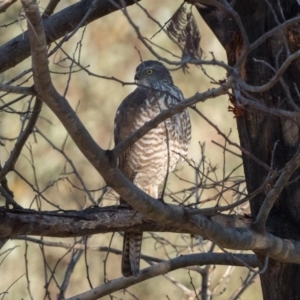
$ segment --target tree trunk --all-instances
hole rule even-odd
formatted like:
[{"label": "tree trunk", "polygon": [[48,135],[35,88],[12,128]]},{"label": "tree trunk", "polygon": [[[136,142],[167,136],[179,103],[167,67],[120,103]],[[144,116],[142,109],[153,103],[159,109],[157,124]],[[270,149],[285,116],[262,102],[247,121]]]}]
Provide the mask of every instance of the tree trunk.
[{"label": "tree trunk", "polygon": [[[241,146],[248,150],[262,161],[270,166],[272,160],[273,168],[278,170],[284,167],[297,151],[299,146],[299,126],[291,120],[256,110],[250,107],[246,107],[236,115],[237,123]],[[288,56],[287,47],[291,53],[299,50],[300,40],[300,26],[296,24],[268,39],[251,53],[240,70],[240,76],[249,84],[259,86],[269,81],[274,74],[267,64],[271,65],[274,69],[278,69]],[[275,0],[263,1],[257,0],[235,2],[234,10],[239,14],[251,44],[265,33],[284,21],[296,16],[300,9],[294,0],[279,1]],[[267,230],[277,236],[289,239],[300,240],[300,216],[299,179],[286,187],[273,207],[267,222]],[[260,277],[264,299],[281,300],[300,299],[300,266],[293,264],[285,264],[270,259],[267,270]],[[209,5],[206,9],[199,9],[199,12],[222,44],[226,51],[229,64],[233,67],[244,46],[240,31],[232,15]],[[278,83],[266,92],[258,94],[252,94],[258,102],[266,105],[271,108],[278,108],[290,111],[296,111],[290,98],[299,106],[299,96],[296,89],[300,90],[300,80],[299,62],[294,61],[283,75],[284,84]],[[249,194],[261,186],[266,178],[268,171],[247,156],[243,155],[245,175]],[[251,200],[251,212],[254,219],[266,195],[262,193]],[[258,256],[263,266],[265,257]],[[300,176],[298,170],[292,177]],[[282,11],[277,7],[280,2]],[[265,63],[258,62],[253,59],[264,61]],[[231,104],[236,105],[234,98]]]}]

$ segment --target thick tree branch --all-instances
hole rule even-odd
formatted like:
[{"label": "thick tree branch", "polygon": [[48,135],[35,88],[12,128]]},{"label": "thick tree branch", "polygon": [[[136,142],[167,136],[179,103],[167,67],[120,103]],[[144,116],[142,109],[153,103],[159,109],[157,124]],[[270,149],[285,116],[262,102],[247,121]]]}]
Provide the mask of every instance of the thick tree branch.
[{"label": "thick tree branch", "polygon": [[213,253],[203,253],[201,254],[194,254],[178,257],[141,270],[138,278],[128,277],[130,278],[119,278],[99,286],[84,293],[69,298],[66,300],[95,300],[114,292],[121,290],[138,283],[160,275],[162,275],[175,270],[189,266],[213,264],[226,265],[245,266],[246,264],[249,266],[257,267],[257,258],[246,254],[233,255],[226,253],[219,254]]},{"label": "thick tree branch", "polygon": [[[46,236],[53,237],[75,237],[109,232],[128,231],[140,232],[147,231],[189,233],[197,233],[196,231],[191,232],[180,228],[171,224],[167,224],[151,221],[139,213],[130,209],[119,206],[112,206],[108,207],[94,207],[79,211],[48,211],[40,212],[35,210],[25,209],[12,209],[0,208],[0,213],[1,217],[0,224],[0,238],[13,238],[17,236],[24,235]],[[253,223],[249,219],[236,215],[220,215],[211,216],[210,219],[223,226],[232,227],[247,227]]]},{"label": "thick tree branch", "polygon": [[10,6],[16,2],[16,0],[0,0],[0,14],[6,11]]},{"label": "thick tree branch", "polygon": [[102,208],[96,207],[90,208],[83,211],[51,212],[41,212],[24,209],[16,210],[8,210],[4,208],[0,208],[0,239],[6,239],[16,237],[22,235],[30,235],[60,237],[72,237],[85,236],[98,233],[102,233],[124,231],[133,231],[138,232],[147,231],[168,232],[187,233],[195,235],[200,235],[217,243],[223,247],[231,249],[250,250],[267,255],[280,261],[289,262],[300,263],[300,242],[278,238],[267,232],[261,234],[245,226],[249,226],[249,220],[244,220],[238,216],[218,215],[212,217],[198,216],[194,216],[188,220],[183,218],[177,222],[160,222],[150,221],[139,213],[128,209],[121,209],[115,206]]},{"label": "thick tree branch", "polygon": [[[94,0],[83,0],[71,5],[50,17],[44,19],[44,24],[47,40],[47,45],[57,40],[62,37],[67,33],[72,32],[84,17],[90,8]],[[1,73],[15,66],[30,56],[30,45],[28,36],[28,32],[25,32],[16,37],[0,47],[0,73]],[[83,26],[91,22],[115,11],[118,10],[109,0],[102,0],[100,1],[96,1],[95,8],[89,16]],[[127,6],[134,4],[137,0],[129,0],[125,2]]]},{"label": "thick tree branch", "polygon": [[74,237],[92,235],[91,234],[124,231],[155,231],[159,232],[170,231],[178,231],[178,228],[160,223],[147,220],[140,214],[130,209],[116,206],[110,207],[95,207],[80,211],[69,211],[63,212],[47,211],[41,212],[28,209],[15,209],[11,210],[0,207],[0,238],[11,238],[22,235],[48,236],[53,237]]}]

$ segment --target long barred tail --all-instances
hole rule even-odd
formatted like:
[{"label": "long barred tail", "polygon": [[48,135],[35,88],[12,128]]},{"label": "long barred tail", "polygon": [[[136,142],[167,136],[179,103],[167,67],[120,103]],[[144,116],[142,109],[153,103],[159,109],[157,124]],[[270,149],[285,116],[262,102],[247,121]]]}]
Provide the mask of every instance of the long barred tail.
[{"label": "long barred tail", "polygon": [[136,278],[137,277],[138,277],[140,265],[141,248],[142,242],[142,233],[138,233],[128,232],[124,234],[123,246],[122,263],[121,269],[124,277],[128,277],[132,276]]}]

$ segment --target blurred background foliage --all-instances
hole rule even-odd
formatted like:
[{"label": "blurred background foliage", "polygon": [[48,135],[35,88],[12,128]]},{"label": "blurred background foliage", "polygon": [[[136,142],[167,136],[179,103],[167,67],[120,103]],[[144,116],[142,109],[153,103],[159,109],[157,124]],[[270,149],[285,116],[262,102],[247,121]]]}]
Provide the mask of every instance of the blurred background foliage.
[{"label": "blurred background foliage", "polygon": [[[54,114],[44,105],[35,133],[28,140],[16,165],[16,172],[10,172],[7,178],[16,200],[22,206],[41,210],[72,209],[82,209],[93,204],[90,198],[96,203],[103,193],[104,181],[78,150]],[[102,18],[79,30],[62,48],[91,72],[100,75],[117,78],[125,82],[133,82],[135,70],[141,59],[155,59],[138,39],[136,33],[122,12],[118,11]],[[49,60],[53,83],[60,93],[65,95],[93,137],[103,149],[113,148],[113,125],[115,113],[120,102],[136,87],[89,75],[67,59],[63,51],[59,50]],[[8,294],[3,294],[3,299],[55,299],[69,263],[72,250],[44,246],[19,240],[10,240],[1,251],[0,262],[0,292],[4,293],[8,288]],[[211,175],[215,181],[220,180],[242,163],[240,158],[225,151],[211,141],[225,145],[224,139],[205,121],[190,109],[192,121],[192,138],[188,158],[197,166],[205,154],[205,171],[211,166]],[[88,251],[80,259],[74,270],[65,297],[71,296],[90,289],[87,273],[93,287],[120,276],[120,256],[97,251]],[[167,233],[146,233],[142,253],[165,259],[187,253],[202,251],[201,243],[189,236]],[[0,112],[0,136],[4,146],[0,147],[1,164],[5,163],[23,126],[31,101],[30,97],[26,97],[10,107]],[[116,299],[135,299],[133,295],[140,299],[187,299],[183,289],[171,282],[170,278],[159,277],[131,287],[127,292],[115,292]],[[238,139],[234,114],[228,111],[230,104],[228,97],[219,97],[197,105],[199,110],[236,143]],[[237,290],[248,273],[247,268],[219,267],[211,266],[211,289],[219,300],[228,299]],[[151,41],[181,57],[179,48],[171,42],[155,23],[151,21],[138,5],[128,7],[128,12],[145,37],[149,39],[156,34]],[[179,70],[172,72],[173,79],[183,92],[186,98],[215,86],[199,67],[189,66],[187,74]],[[25,32],[26,26],[20,2],[16,2],[8,11],[0,15],[0,45]],[[226,61],[225,52],[198,14],[193,11],[202,35],[201,46],[207,59],[211,59],[213,54],[216,59]],[[181,1],[142,0],[140,4],[156,19],[165,24],[180,5]],[[194,185],[196,176],[194,168],[185,163],[179,165],[176,174],[169,177],[168,191],[177,192]],[[32,66],[29,58],[5,73],[5,83],[14,80],[14,84],[32,85],[31,72],[25,72],[18,80],[14,79]],[[179,270],[169,274],[189,289],[199,288],[201,280],[200,274],[186,270]],[[118,232],[114,234],[96,235],[89,238],[88,244],[94,246],[108,246],[111,241],[112,248],[121,249],[123,239]],[[205,66],[206,72],[217,81],[226,78],[225,70],[215,66]],[[256,282],[239,299],[259,299],[261,291]],[[197,192],[201,201],[217,194],[221,186]],[[218,198],[222,204],[234,202],[235,194],[231,190]],[[99,205],[112,205],[117,203],[117,196],[110,192]],[[18,95],[1,94],[2,104],[16,99]],[[49,241],[74,243],[77,239],[44,238]],[[60,1],[56,12],[77,1]],[[240,166],[232,175],[240,181],[244,171]],[[160,55],[176,60],[169,53],[154,47]],[[38,3],[42,13],[48,1],[43,0]],[[207,252],[212,243],[204,242],[203,248]],[[207,202],[206,206],[216,206],[216,200]],[[70,161],[74,164],[78,175],[74,174]],[[238,149],[226,145],[230,149],[239,154]],[[147,267],[148,263],[141,261],[141,267]],[[83,189],[83,181],[90,197]],[[45,285],[48,285],[49,295],[45,291]],[[180,193],[179,199],[184,197],[185,193]],[[196,201],[194,195],[190,202]],[[54,275],[49,271],[55,269]],[[200,143],[205,152],[201,151]]]}]

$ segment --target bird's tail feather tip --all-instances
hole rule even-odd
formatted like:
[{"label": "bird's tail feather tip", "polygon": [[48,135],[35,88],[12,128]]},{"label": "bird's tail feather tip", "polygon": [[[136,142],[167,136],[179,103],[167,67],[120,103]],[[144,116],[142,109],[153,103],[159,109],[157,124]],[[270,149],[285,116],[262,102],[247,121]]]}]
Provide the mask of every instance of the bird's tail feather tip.
[{"label": "bird's tail feather tip", "polygon": [[135,233],[127,232],[129,233],[124,233],[123,249],[122,264],[122,270],[121,270],[124,277],[131,277],[137,278],[139,274],[140,264],[141,248],[142,238],[142,234],[140,233]]}]

